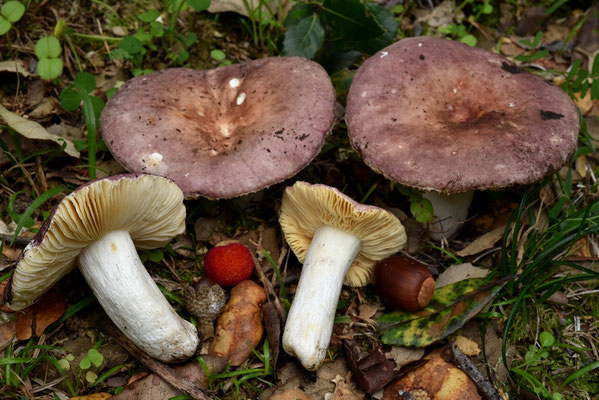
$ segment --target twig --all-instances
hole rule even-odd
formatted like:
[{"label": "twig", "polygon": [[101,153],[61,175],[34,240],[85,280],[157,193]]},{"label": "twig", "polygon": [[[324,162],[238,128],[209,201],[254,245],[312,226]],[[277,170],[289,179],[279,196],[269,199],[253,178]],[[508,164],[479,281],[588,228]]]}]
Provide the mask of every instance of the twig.
[{"label": "twig", "polygon": [[446,361],[455,363],[461,370],[465,372],[476,385],[484,399],[489,400],[503,400],[502,396],[495,388],[482,374],[476,367],[469,357],[461,351],[455,341],[451,341],[445,348],[443,352],[443,357]]},{"label": "twig", "polygon": [[[32,238],[27,238],[18,236],[15,240],[13,244],[14,245],[25,246],[29,244],[31,242]],[[6,243],[10,243],[12,240],[13,235],[7,234],[1,234],[1,240]]]},{"label": "twig", "polygon": [[212,400],[205,395],[199,387],[186,380],[182,379],[181,376],[170,367],[163,363],[156,360],[145,353],[138,348],[110,321],[107,318],[104,325],[106,330],[113,339],[145,366],[161,377],[165,381],[174,387],[186,393],[196,399],[203,400]]}]

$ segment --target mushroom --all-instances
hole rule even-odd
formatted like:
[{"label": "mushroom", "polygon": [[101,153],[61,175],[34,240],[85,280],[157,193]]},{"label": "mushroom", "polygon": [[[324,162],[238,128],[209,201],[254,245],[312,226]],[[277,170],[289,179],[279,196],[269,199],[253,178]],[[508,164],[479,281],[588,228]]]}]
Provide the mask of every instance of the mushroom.
[{"label": "mushroom", "polygon": [[297,357],[307,370],[317,370],[322,363],[332,334],[335,311],[343,283],[352,286],[363,286],[371,280],[372,270],[376,262],[398,251],[404,246],[406,239],[405,231],[399,220],[389,212],[377,207],[360,204],[332,187],[318,184],[314,185],[300,181],[287,188],[283,196],[279,221],[287,242],[303,266],[301,275],[287,319],[282,340],[285,351]]},{"label": "mushroom", "polygon": [[171,68],[131,79],[109,100],[101,115],[101,125],[103,137],[113,156],[131,172],[150,173],[170,178],[182,189],[186,197],[203,196],[212,199],[230,198],[255,192],[295,175],[316,156],[334,122],[335,94],[331,81],[325,70],[318,63],[299,57],[271,57],[239,64],[201,71],[184,68]]},{"label": "mushroom", "polygon": [[20,255],[6,292],[9,307],[14,310],[20,310],[30,305],[78,264],[81,272],[107,314],[123,333],[141,349],[153,357],[165,362],[174,362],[192,357],[199,345],[195,326],[177,315],[155,284],[137,255],[136,248],[151,249],[163,246],[174,236],[185,230],[185,210],[182,191],[171,181],[159,176],[123,174],[97,180],[80,187],[62,200],[34,238]]},{"label": "mushroom", "polygon": [[574,104],[565,92],[540,78],[522,70],[503,57],[491,52],[453,41],[429,37],[416,37],[402,40],[387,47],[364,62],[355,75],[348,95],[346,119],[351,144],[373,170],[400,184],[425,190],[425,197],[432,201],[439,223],[431,232],[431,237],[451,236],[465,217],[474,189],[498,189],[535,182],[563,166],[576,149],[579,127],[579,116]]}]

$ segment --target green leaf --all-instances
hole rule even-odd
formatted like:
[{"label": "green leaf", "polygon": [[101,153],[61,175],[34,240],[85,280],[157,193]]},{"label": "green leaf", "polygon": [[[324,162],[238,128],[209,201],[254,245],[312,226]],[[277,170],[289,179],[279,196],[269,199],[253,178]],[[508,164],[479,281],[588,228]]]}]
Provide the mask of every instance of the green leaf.
[{"label": "green leaf", "polygon": [[55,58],[59,57],[62,51],[59,40],[53,36],[47,36],[39,39],[35,46],[35,53],[38,59],[47,58]]},{"label": "green leaf", "polygon": [[211,59],[212,58],[217,61],[221,61],[225,59],[226,57],[225,53],[221,50],[215,49],[210,52]]},{"label": "green leaf", "polygon": [[197,11],[203,11],[209,8],[212,1],[208,0],[187,0],[187,3],[189,6]]},{"label": "green leaf", "polygon": [[471,34],[467,34],[459,39],[459,41],[463,43],[468,45],[468,46],[472,47],[476,46],[477,42],[477,40],[475,36]]},{"label": "green leaf", "polygon": [[539,340],[542,347],[551,347],[555,342],[555,340],[553,336],[550,332],[544,331],[539,336]]},{"label": "green leaf", "polygon": [[314,13],[314,9],[311,4],[303,3],[297,3],[290,9],[286,17],[284,24],[285,26],[290,27],[300,22],[304,19],[311,17]]},{"label": "green leaf", "polygon": [[599,75],[599,53],[597,53],[594,58],[591,72],[592,75],[595,76]]},{"label": "green leaf", "polygon": [[375,38],[383,34],[385,30],[377,20],[368,7],[359,0],[325,0],[323,4],[323,8],[321,16],[323,24],[328,25],[335,34],[335,36],[340,36],[346,40],[356,41]]},{"label": "green leaf", "polygon": [[415,313],[411,313],[398,311],[385,314],[379,318],[378,323],[382,331],[382,342],[389,345],[393,345],[417,347],[424,347],[447,336],[463,326],[469,320],[482,310],[512,276],[489,284],[483,279],[469,279],[457,282],[437,289],[429,305],[422,310]]},{"label": "green leaf", "polygon": [[103,355],[94,348],[92,348],[88,350],[88,352],[86,358],[88,358],[95,367],[100,367],[101,364],[104,358]]},{"label": "green leaf", "polygon": [[54,79],[58,77],[62,74],[63,66],[62,60],[58,58],[41,58],[38,63],[37,68],[38,75],[43,79],[48,80]]},{"label": "green leaf", "polygon": [[591,88],[591,98],[592,100],[596,100],[599,99],[599,78],[595,78],[592,83]]},{"label": "green leaf", "polygon": [[366,7],[384,29],[384,33],[374,38],[360,41],[356,44],[356,48],[368,54],[372,54],[389,45],[393,42],[398,30],[398,22],[389,10],[374,3],[367,3]]},{"label": "green leaf", "polygon": [[3,35],[9,31],[11,27],[12,26],[10,22],[5,19],[4,17],[0,16],[0,35]]},{"label": "green leaf", "polygon": [[149,23],[156,20],[160,15],[160,11],[156,9],[151,9],[139,15],[138,18],[143,21],[147,23]]},{"label": "green leaf", "polygon": [[302,20],[298,23],[289,28],[285,35],[283,46],[283,54],[286,56],[301,56],[309,59],[313,59],[316,53],[322,46],[324,39],[325,32],[320,22],[320,18],[313,13],[311,16]]},{"label": "green leaf", "polygon": [[162,250],[163,249],[153,249],[148,252],[148,257],[150,261],[157,263],[161,262],[164,258],[164,254]]},{"label": "green leaf", "polygon": [[82,93],[89,93],[96,89],[96,83],[95,79],[93,75],[87,72],[82,71],[78,72],[74,79],[74,84],[77,89]]},{"label": "green leaf", "polygon": [[493,11],[493,7],[491,4],[487,3],[486,3],[482,6],[481,13],[484,14],[491,14]]},{"label": "green leaf", "polygon": [[419,223],[424,223],[432,221],[434,215],[434,211],[432,203],[427,199],[423,197],[411,197],[410,211]]},{"label": "green leaf", "polygon": [[141,41],[136,38],[132,36],[126,36],[119,42],[119,48],[128,53],[129,54],[137,54],[141,52],[143,45]]},{"label": "green leaf", "polygon": [[197,38],[197,34],[192,32],[186,36],[184,37],[183,42],[186,48],[188,48],[194,44],[196,42]]},{"label": "green leaf", "polygon": [[79,364],[79,368],[83,370],[88,369],[91,367],[91,363],[90,359],[86,356],[81,360]]},{"label": "green leaf", "polygon": [[61,105],[65,110],[69,111],[73,111],[77,109],[80,105],[82,99],[80,93],[72,87],[68,87],[63,89],[59,96],[60,101]]},{"label": "green leaf", "polygon": [[1,13],[9,22],[13,23],[18,21],[23,15],[25,11],[25,6],[17,1],[8,1],[2,6]]},{"label": "green leaf", "polygon": [[150,34],[154,37],[162,37],[164,34],[164,28],[163,24],[157,21],[153,21],[150,25]]}]

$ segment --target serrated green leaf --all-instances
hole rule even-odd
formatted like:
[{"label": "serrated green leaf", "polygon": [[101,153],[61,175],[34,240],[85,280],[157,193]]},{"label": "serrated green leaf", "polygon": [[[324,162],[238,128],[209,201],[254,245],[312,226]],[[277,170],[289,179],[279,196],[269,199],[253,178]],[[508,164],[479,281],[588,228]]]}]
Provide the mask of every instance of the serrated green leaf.
[{"label": "serrated green leaf", "polygon": [[324,29],[320,23],[320,19],[315,13],[311,16],[302,20],[289,28],[285,35],[283,46],[283,54],[286,56],[301,56],[309,59],[313,59],[316,53],[322,46],[324,39]]},{"label": "serrated green leaf", "polygon": [[47,58],[55,58],[59,57],[62,51],[59,40],[53,36],[47,36],[39,39],[35,46],[35,53],[38,59]]},{"label": "serrated green leaf", "polygon": [[25,6],[17,1],[8,1],[3,5],[1,10],[2,16],[4,16],[9,22],[13,23],[18,21],[23,15],[25,11]]},{"label": "serrated green leaf", "polygon": [[335,36],[340,36],[346,40],[355,41],[360,41],[375,38],[383,34],[385,30],[366,5],[359,0],[324,0],[321,17],[322,23],[330,27]]},{"label": "serrated green leaf", "polygon": [[411,313],[398,311],[385,314],[378,319],[379,328],[383,331],[381,339],[383,343],[390,345],[417,347],[424,347],[447,336],[463,326],[469,320],[482,310],[499,291],[510,278],[506,278],[488,285],[484,279],[469,279],[457,282],[437,289],[429,305],[419,312]]},{"label": "serrated green leaf", "polygon": [[197,11],[203,11],[209,8],[212,1],[208,0],[187,0],[187,3],[189,6]]},{"label": "serrated green leaf", "polygon": [[0,16],[0,36],[3,35],[8,32],[11,28],[11,23],[4,18],[5,17]]},{"label": "serrated green leaf", "polygon": [[42,79],[49,80],[54,79],[58,77],[62,74],[63,66],[62,60],[57,58],[43,58],[39,60],[37,67],[38,74]]},{"label": "serrated green leaf", "polygon": [[95,79],[93,75],[84,71],[80,71],[82,72],[78,72],[74,79],[74,83],[76,88],[82,93],[89,93],[93,91],[96,87],[96,83]]},{"label": "serrated green leaf", "polygon": [[398,30],[398,22],[389,10],[374,3],[367,3],[366,7],[375,18],[384,30],[385,32],[375,38],[363,40],[359,41],[356,45],[356,48],[367,54],[372,54],[393,43]]},{"label": "serrated green leaf", "polygon": [[148,23],[156,20],[160,15],[160,11],[156,9],[151,9],[139,15],[138,18],[143,21]]},{"label": "serrated green leaf", "polygon": [[297,3],[291,8],[287,14],[284,24],[285,26],[290,27],[297,24],[302,20],[311,17],[314,13],[314,9],[311,4],[303,3]]},{"label": "serrated green leaf", "polygon": [[143,46],[142,42],[136,38],[132,36],[126,36],[121,40],[119,44],[119,48],[128,53],[132,55],[140,53]]}]

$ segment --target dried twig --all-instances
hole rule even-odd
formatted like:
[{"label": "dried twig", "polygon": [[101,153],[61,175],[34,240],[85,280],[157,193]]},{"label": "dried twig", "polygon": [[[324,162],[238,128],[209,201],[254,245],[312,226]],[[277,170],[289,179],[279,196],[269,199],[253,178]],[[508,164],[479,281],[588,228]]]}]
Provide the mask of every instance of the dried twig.
[{"label": "dried twig", "polygon": [[482,374],[476,367],[469,357],[462,352],[455,341],[451,341],[445,348],[443,352],[443,358],[447,361],[455,364],[470,377],[470,379],[474,382],[483,398],[487,400],[503,400],[502,396],[495,388]]}]

